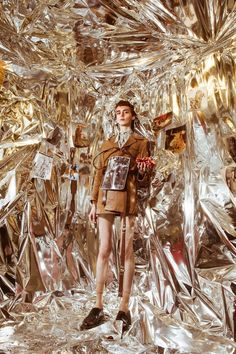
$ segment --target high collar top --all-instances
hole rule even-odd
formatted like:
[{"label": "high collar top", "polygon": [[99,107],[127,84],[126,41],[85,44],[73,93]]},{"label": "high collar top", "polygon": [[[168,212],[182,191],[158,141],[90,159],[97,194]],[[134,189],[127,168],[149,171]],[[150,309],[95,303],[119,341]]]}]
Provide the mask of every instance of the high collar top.
[{"label": "high collar top", "polygon": [[132,129],[130,128],[127,130],[122,132],[121,130],[116,136],[115,141],[115,143],[116,141],[119,147],[120,148],[121,148],[125,145],[129,138],[133,133]]}]

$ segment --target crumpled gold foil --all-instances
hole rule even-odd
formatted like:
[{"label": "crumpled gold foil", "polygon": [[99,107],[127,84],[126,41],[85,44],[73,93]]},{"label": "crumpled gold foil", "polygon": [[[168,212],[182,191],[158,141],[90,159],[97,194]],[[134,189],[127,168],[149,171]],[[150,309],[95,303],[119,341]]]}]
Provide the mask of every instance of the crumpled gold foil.
[{"label": "crumpled gold foil", "polygon": [[0,85],[2,85],[4,80],[5,74],[5,66],[4,62],[0,60]]},{"label": "crumpled gold foil", "polygon": [[[175,1],[153,0],[117,0],[19,1],[11,0],[0,3],[0,300],[0,351],[8,353],[107,353],[233,353],[235,349],[235,236],[235,151],[236,127],[235,110],[236,6],[234,1],[206,0]],[[89,331],[79,331],[80,323],[95,302],[95,272],[99,233],[88,223],[89,197],[93,171],[91,162],[103,139],[116,131],[114,106],[121,98],[133,102],[139,119],[137,131],[151,140],[151,152],[156,164],[149,190],[141,191],[140,214],[137,219],[134,242],[136,269],[132,296],[130,302],[132,325],[128,333],[121,339],[121,325],[115,318],[118,307],[117,291],[119,223],[114,228],[113,254],[110,263],[105,299],[106,323]],[[153,119],[172,111],[172,118],[168,125],[152,131]],[[75,144],[76,127],[83,127],[87,134],[78,136]],[[183,132],[182,140],[174,133]]]}]

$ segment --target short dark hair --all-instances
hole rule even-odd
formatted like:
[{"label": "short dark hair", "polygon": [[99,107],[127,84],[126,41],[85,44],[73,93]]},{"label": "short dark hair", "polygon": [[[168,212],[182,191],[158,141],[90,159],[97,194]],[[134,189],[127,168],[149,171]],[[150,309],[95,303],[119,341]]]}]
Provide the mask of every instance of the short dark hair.
[{"label": "short dark hair", "polygon": [[136,119],[137,115],[134,109],[134,107],[129,101],[121,100],[115,105],[115,109],[116,108],[119,106],[126,106],[130,107],[132,115],[135,116]]}]

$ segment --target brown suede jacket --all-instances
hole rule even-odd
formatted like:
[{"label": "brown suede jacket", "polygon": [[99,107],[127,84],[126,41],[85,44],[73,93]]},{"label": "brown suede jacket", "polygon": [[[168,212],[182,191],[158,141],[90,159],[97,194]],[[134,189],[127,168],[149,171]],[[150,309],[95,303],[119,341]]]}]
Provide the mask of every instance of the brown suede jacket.
[{"label": "brown suede jacket", "polygon": [[[150,180],[148,174],[141,177],[138,172],[136,161],[136,157],[144,157],[149,156],[149,141],[145,138],[135,133],[133,133],[123,147],[119,148],[114,136],[104,142],[101,147],[100,152],[95,156],[93,161],[95,168],[95,173],[92,188],[91,201],[97,204],[97,214],[112,213],[124,213],[127,215],[137,215],[137,189],[138,185],[143,186],[147,186]],[[126,191],[113,191],[109,194],[104,206],[104,193],[101,187],[105,170],[108,163],[108,159],[114,156],[127,156],[131,158],[130,166],[126,184]],[[123,201],[125,196],[125,202]]]}]

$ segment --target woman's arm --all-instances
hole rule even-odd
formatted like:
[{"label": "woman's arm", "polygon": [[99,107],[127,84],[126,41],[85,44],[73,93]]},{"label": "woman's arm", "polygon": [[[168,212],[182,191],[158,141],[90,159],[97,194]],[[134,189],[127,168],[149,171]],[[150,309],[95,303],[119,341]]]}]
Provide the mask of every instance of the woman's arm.
[{"label": "woman's arm", "polygon": [[[150,183],[150,172],[147,166],[144,162],[137,162],[138,172],[137,180],[140,187],[147,187]],[[149,145],[149,141],[146,139],[144,139],[140,144],[139,155],[138,153],[137,160],[140,158],[149,157],[150,155]]]},{"label": "woman's arm", "polygon": [[[91,188],[91,193],[90,200],[92,204],[92,206],[89,215],[89,220],[94,224],[96,224],[97,218],[97,204],[99,189],[101,185],[103,176],[103,162],[102,153],[100,152],[96,155],[93,160],[93,165],[95,169],[94,174],[93,180]],[[96,163],[95,165],[95,161],[96,159]]]},{"label": "woman's arm", "polygon": [[103,169],[99,170],[96,170],[94,176],[92,185],[91,190],[91,196],[90,201],[94,204],[96,204],[97,203],[99,190],[102,180],[103,174]]},{"label": "woman's arm", "polygon": [[[93,160],[93,164],[95,168],[94,176],[91,188],[91,196],[90,201],[94,204],[96,204],[98,199],[99,188],[100,188],[102,182],[103,174],[103,167],[104,169],[103,163],[103,159],[102,152],[98,152],[100,153],[96,155]],[[95,165],[95,161],[96,159],[96,163]]]},{"label": "woman's arm", "polygon": [[150,152],[149,145],[150,144],[148,140],[147,139],[143,139],[140,144],[140,147],[138,157],[148,157],[150,156]]}]

